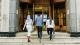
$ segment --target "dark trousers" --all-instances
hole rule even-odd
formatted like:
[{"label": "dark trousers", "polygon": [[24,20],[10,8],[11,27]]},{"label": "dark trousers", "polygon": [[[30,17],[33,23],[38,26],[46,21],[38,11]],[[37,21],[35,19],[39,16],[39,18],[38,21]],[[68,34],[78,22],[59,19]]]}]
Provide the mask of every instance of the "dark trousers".
[{"label": "dark trousers", "polygon": [[49,36],[50,34],[50,41],[52,38],[52,34],[54,30],[53,28],[47,28],[47,32]]},{"label": "dark trousers", "polygon": [[40,38],[41,40],[42,36],[42,26],[37,26],[37,31],[38,29],[37,34],[38,32],[38,38]]}]

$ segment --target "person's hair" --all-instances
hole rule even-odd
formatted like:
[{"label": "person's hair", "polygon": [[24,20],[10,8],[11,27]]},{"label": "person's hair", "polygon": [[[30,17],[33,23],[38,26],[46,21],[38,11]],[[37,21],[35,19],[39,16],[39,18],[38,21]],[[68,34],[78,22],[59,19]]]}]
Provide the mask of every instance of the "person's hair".
[{"label": "person's hair", "polygon": [[31,16],[29,15],[27,15],[27,19],[30,18],[31,20]]}]

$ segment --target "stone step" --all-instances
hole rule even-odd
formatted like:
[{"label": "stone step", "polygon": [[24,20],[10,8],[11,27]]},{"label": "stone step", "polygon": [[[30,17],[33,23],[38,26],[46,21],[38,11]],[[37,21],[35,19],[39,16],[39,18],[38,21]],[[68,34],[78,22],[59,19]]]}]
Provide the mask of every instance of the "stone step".
[{"label": "stone step", "polygon": [[[70,39],[74,37],[64,36],[55,36],[52,38],[59,39]],[[38,39],[38,36],[31,36],[31,39]],[[49,36],[42,36],[42,39],[49,39]],[[27,38],[27,36],[18,36],[15,38],[19,37],[23,38]]]},{"label": "stone step", "polygon": [[21,32],[23,33],[18,33],[17,32],[16,37],[0,37],[0,45],[6,45],[4,44],[9,45],[80,45],[80,37],[75,37],[77,38],[73,37],[70,37],[68,33],[63,33],[55,32],[55,36],[53,40],[49,40],[49,37],[46,32],[44,32],[43,37],[41,41],[41,42],[40,44],[40,39],[37,38],[37,33],[34,32],[33,34],[32,32],[31,41],[29,44],[27,41],[27,33],[25,32]]},{"label": "stone step", "polygon": [[64,44],[66,43],[63,44],[59,43],[61,44],[56,44],[50,43],[52,44],[48,43],[0,43],[0,45],[80,45],[80,44],[75,44],[77,43],[71,44]]},{"label": "stone step", "polygon": [[29,43],[27,42],[27,38],[25,37],[0,37],[0,45],[6,45],[4,44],[9,45],[80,45],[80,38],[76,38],[66,39],[55,39],[51,40],[47,39],[42,39],[40,44],[40,40],[38,39],[31,39],[31,42]]},{"label": "stone step", "polygon": [[[70,34],[61,32],[55,32],[55,35],[58,36],[70,36]],[[27,32],[19,32],[21,33],[17,33],[16,36],[26,36],[27,34]],[[44,31],[43,33],[43,37],[44,36],[48,35],[46,31]],[[32,35],[33,36],[37,36],[37,32],[33,32]]]},{"label": "stone step", "polygon": [[[73,38],[69,36],[61,36],[53,35],[54,38]],[[49,35],[42,35],[42,38],[49,38]],[[34,38],[38,38],[37,34],[36,36],[31,35],[33,36],[31,36],[34,40]]]},{"label": "stone step", "polygon": [[[55,32],[55,35],[52,35],[56,37],[53,37],[58,39],[59,37],[59,39],[64,38],[72,38],[69,36],[71,35],[67,33],[63,33]],[[20,33],[16,34],[16,37],[25,37],[26,36],[27,38],[27,33],[25,32]],[[31,38],[34,39],[36,39],[38,37],[36,31],[34,34],[33,32]],[[47,33],[44,32],[42,36],[42,38],[47,39],[45,38],[49,38],[49,34],[48,36]]]},{"label": "stone step", "polygon": [[[80,38],[76,38],[68,39],[55,39],[54,37],[54,39],[50,41],[49,39],[43,39],[41,40],[43,44],[44,43],[80,43]],[[6,42],[7,43],[11,43],[9,42],[14,43],[26,42],[27,44],[27,38],[15,37],[17,38],[9,38],[5,37],[7,38],[0,38],[0,44],[2,41],[2,43]],[[40,43],[39,40],[40,39],[31,39],[31,42],[34,43]]]}]

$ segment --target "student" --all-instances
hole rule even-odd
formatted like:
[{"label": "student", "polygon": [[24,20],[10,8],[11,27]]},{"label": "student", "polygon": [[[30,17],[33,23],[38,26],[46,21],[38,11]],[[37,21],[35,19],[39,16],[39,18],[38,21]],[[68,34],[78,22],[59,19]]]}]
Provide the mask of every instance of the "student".
[{"label": "student", "polygon": [[24,31],[25,26],[28,32],[27,39],[28,37],[28,42],[30,42],[31,33],[33,29],[32,25],[33,27],[33,22],[31,18],[30,19],[30,15],[28,15],[23,28]]},{"label": "student", "polygon": [[49,36],[50,34],[50,41],[52,38],[52,32],[53,32],[55,27],[54,20],[49,19],[49,16],[46,22],[46,27],[48,34]]}]

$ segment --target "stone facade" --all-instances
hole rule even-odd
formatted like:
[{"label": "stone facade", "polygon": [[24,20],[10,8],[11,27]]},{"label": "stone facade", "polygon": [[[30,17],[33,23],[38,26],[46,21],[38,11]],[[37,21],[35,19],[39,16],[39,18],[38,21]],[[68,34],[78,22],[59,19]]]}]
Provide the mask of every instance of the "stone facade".
[{"label": "stone facade", "polygon": [[[16,17],[17,19],[16,12],[16,0],[2,0],[1,3],[1,30],[0,31],[2,35],[5,34],[9,35],[7,34],[9,33],[10,35],[11,31],[13,34],[15,32],[17,28],[16,27],[16,21],[17,23],[16,19],[17,21]],[[2,34],[2,32],[3,32],[3,33]]]},{"label": "stone facade", "polygon": [[67,8],[66,14],[67,12],[67,24],[68,30],[71,34],[71,36],[80,36],[80,27],[79,29],[80,25],[80,11],[79,13],[80,8],[79,3],[80,5],[80,0],[67,0],[66,6],[67,6],[66,10]]},{"label": "stone facade", "polygon": [[[17,3],[16,2],[18,1],[14,0],[0,0],[0,10],[1,8],[0,13],[1,11],[0,16],[0,32],[16,32],[17,29],[18,31],[18,15],[16,13],[17,4],[16,6]],[[80,0],[66,0],[66,11],[67,17],[66,15],[67,19],[67,30],[70,32],[75,32],[73,33],[77,32],[75,33],[80,32],[80,27],[79,29],[80,25],[80,19],[79,21],[80,17],[80,11],[79,13],[80,8],[79,3],[80,5]]]}]

